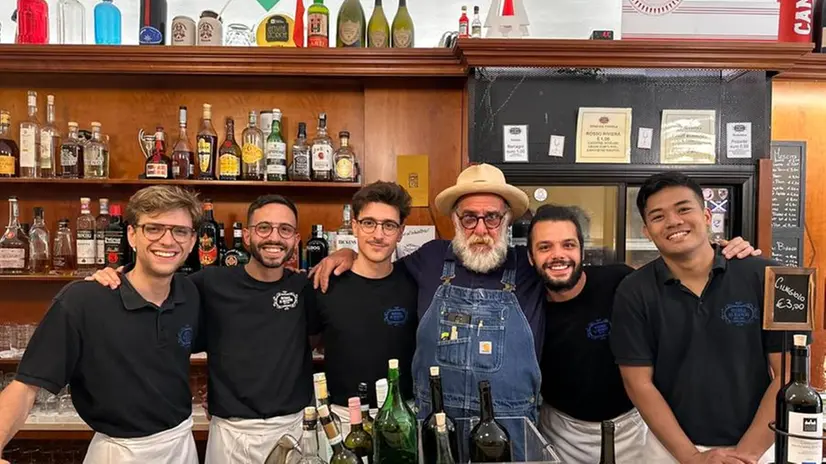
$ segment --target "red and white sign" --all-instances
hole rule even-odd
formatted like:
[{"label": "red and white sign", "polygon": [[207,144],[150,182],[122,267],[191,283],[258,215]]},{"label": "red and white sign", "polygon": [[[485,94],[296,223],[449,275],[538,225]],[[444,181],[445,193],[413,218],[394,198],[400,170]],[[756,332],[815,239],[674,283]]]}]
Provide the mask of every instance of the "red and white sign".
[{"label": "red and white sign", "polygon": [[814,0],[780,0],[779,28],[778,29],[778,40],[782,42],[811,42],[812,38],[813,6]]}]

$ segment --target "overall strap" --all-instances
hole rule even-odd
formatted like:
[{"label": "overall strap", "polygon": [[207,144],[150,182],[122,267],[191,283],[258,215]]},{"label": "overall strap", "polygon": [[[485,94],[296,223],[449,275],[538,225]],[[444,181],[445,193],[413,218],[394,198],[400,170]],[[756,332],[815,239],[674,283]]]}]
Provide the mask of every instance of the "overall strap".
[{"label": "overall strap", "polygon": [[503,285],[503,290],[508,292],[512,292],[516,289],[515,285],[516,277],[517,259],[517,255],[514,248],[508,248],[508,254],[513,254],[513,266],[509,267],[504,270],[501,282]]}]

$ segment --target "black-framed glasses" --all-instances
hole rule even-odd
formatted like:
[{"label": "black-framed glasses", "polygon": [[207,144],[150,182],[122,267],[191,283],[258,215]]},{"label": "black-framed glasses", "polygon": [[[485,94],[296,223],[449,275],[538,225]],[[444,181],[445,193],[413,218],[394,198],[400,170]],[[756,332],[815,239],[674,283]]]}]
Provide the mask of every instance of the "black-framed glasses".
[{"label": "black-framed glasses", "polygon": [[289,239],[295,236],[297,231],[295,227],[289,224],[281,223],[260,222],[256,224],[248,226],[248,229],[254,230],[257,235],[262,238],[267,238],[277,229],[279,236],[285,239]]},{"label": "black-framed glasses", "polygon": [[380,226],[384,235],[394,235],[400,230],[401,226],[394,221],[377,221],[368,217],[367,219],[357,220],[357,222],[365,233],[373,233],[379,225]]},{"label": "black-framed glasses", "polygon": [[142,230],[144,236],[149,240],[154,242],[159,240],[165,235],[167,231],[170,231],[174,240],[179,243],[184,243],[193,238],[195,231],[192,227],[166,225],[153,223],[137,224],[136,227]]},{"label": "black-framed glasses", "polygon": [[487,229],[495,229],[499,227],[506,214],[495,212],[494,212],[479,216],[470,214],[458,215],[457,216],[460,220],[461,226],[468,230],[476,229],[479,220],[483,220]]}]

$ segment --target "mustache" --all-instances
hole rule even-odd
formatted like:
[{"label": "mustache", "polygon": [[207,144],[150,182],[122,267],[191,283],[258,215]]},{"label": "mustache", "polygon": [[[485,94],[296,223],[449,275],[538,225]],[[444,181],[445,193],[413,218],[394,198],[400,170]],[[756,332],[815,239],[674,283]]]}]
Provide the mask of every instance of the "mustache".
[{"label": "mustache", "polygon": [[382,246],[386,246],[387,244],[387,242],[383,240],[380,240],[372,239],[367,241],[367,244],[371,245]]},{"label": "mustache", "polygon": [[494,239],[490,236],[479,236],[474,234],[470,236],[467,240],[467,245],[470,246],[478,244],[482,244],[492,246],[495,244]]}]

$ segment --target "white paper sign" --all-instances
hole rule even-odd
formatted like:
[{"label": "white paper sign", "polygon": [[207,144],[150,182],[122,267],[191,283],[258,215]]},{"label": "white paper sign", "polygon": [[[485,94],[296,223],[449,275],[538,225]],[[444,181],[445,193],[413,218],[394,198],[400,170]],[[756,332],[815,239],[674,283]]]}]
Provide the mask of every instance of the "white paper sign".
[{"label": "white paper sign", "polygon": [[640,127],[638,131],[638,142],[637,147],[641,149],[651,149],[652,145],[653,132],[653,128]]},{"label": "white paper sign", "polygon": [[563,157],[565,137],[557,135],[551,135],[550,138],[549,156],[554,157]]},{"label": "white paper sign", "polygon": [[727,123],[727,158],[752,158],[752,126],[750,122],[736,122],[734,123]]},{"label": "white paper sign", "polygon": [[393,260],[398,259],[413,253],[426,243],[436,238],[436,230],[435,226],[429,225],[408,225],[405,228],[401,241],[396,245],[396,249]]},{"label": "white paper sign", "polygon": [[503,128],[503,137],[504,145],[503,149],[504,155],[504,162],[529,162],[528,147],[528,125],[505,125]]}]

